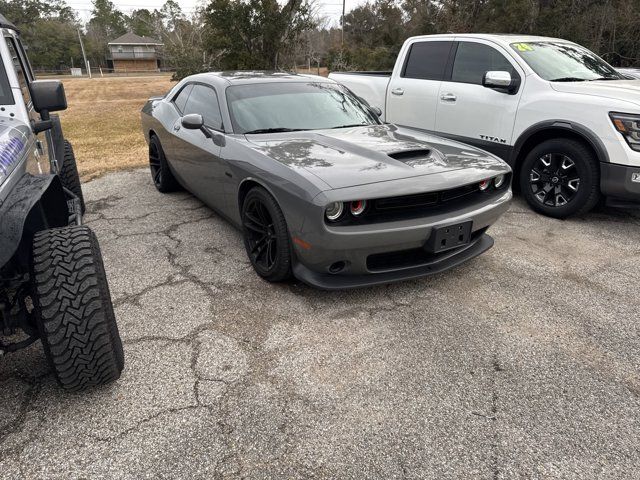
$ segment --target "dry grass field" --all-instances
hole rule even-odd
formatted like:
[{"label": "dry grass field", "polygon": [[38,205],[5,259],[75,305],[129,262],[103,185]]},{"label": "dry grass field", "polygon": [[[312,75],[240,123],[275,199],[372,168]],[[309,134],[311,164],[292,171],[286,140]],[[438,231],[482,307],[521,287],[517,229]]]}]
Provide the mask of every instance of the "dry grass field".
[{"label": "dry grass field", "polygon": [[73,144],[82,180],[87,181],[108,172],[145,166],[147,162],[147,149],[140,127],[140,109],[149,97],[166,93],[174,84],[167,75],[157,76],[97,78],[92,79],[80,78],[63,78],[69,108],[61,113],[64,134]]}]

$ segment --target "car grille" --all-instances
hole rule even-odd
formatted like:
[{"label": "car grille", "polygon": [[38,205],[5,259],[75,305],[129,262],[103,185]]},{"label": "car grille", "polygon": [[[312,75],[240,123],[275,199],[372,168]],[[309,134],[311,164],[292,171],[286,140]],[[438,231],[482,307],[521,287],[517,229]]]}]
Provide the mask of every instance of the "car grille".
[{"label": "car grille", "polygon": [[469,243],[458,248],[438,253],[430,253],[423,248],[419,248],[369,255],[367,258],[367,269],[371,272],[379,272],[404,269],[422,266],[432,264],[444,258],[450,257],[467,248],[474,243],[488,230],[484,228],[473,233]]},{"label": "car grille", "polygon": [[[325,219],[326,223],[332,226],[346,226],[388,222],[422,217],[429,214],[438,209],[437,213],[461,209],[495,196],[500,195],[507,189],[510,183],[508,177],[503,186],[496,190],[492,188],[487,191],[480,191],[477,183],[440,191],[369,200],[369,205],[365,213],[358,217],[347,214],[343,215],[342,219],[336,222],[330,222]],[[345,209],[348,213],[348,201],[345,205]]]}]

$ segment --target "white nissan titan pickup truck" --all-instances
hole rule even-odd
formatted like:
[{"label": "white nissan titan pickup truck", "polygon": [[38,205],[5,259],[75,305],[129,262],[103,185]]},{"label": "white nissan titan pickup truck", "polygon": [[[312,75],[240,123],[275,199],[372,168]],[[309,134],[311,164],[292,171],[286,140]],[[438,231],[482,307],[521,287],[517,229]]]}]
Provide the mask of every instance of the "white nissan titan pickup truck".
[{"label": "white nissan titan pickup truck", "polygon": [[545,37],[479,34],[414,36],[404,43],[392,73],[374,72],[332,73],[329,77],[343,84],[380,111],[384,121],[433,133],[482,148],[504,159],[515,170],[514,182],[530,205],[540,213],[559,218],[584,213],[593,208],[604,194],[609,205],[624,207],[640,206],[640,82],[621,74],[591,51],[569,41]]}]

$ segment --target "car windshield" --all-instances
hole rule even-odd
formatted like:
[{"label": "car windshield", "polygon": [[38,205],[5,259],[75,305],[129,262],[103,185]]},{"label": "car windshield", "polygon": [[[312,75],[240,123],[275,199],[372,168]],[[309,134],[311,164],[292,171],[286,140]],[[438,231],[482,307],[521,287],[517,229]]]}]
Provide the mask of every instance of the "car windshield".
[{"label": "car windshield", "polygon": [[512,43],[511,46],[539,76],[546,80],[561,82],[603,80],[618,80],[626,78],[592,52],[575,44],[546,41],[541,42]]},{"label": "car windshield", "polygon": [[4,64],[0,60],[0,105],[11,105],[15,104],[15,103],[5,68]]},{"label": "car windshield", "polygon": [[226,94],[229,111],[235,133],[246,134],[339,128],[353,126],[379,124],[379,120],[366,104],[348,90],[340,85],[318,82],[284,82],[238,85],[227,88]]}]

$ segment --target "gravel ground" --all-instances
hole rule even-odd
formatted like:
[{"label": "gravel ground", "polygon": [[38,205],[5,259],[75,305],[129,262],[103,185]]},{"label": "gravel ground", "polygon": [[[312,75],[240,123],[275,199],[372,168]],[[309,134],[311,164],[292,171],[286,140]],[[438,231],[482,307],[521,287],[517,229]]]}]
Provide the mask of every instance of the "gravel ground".
[{"label": "gravel ground", "polygon": [[62,393],[48,373],[40,344],[0,360],[0,477],[7,478],[506,478],[637,478],[640,467],[640,383],[639,314],[640,214],[605,209],[571,221],[552,220],[532,213],[518,199],[492,232],[497,244],[487,254],[451,272],[416,281],[356,291],[327,293],[296,283],[273,285],[261,281],[251,270],[238,232],[187,193],[161,195],[153,189],[146,170],[109,175],[85,185],[89,223],[100,239],[126,354],[126,370],[118,383],[83,394]]}]

